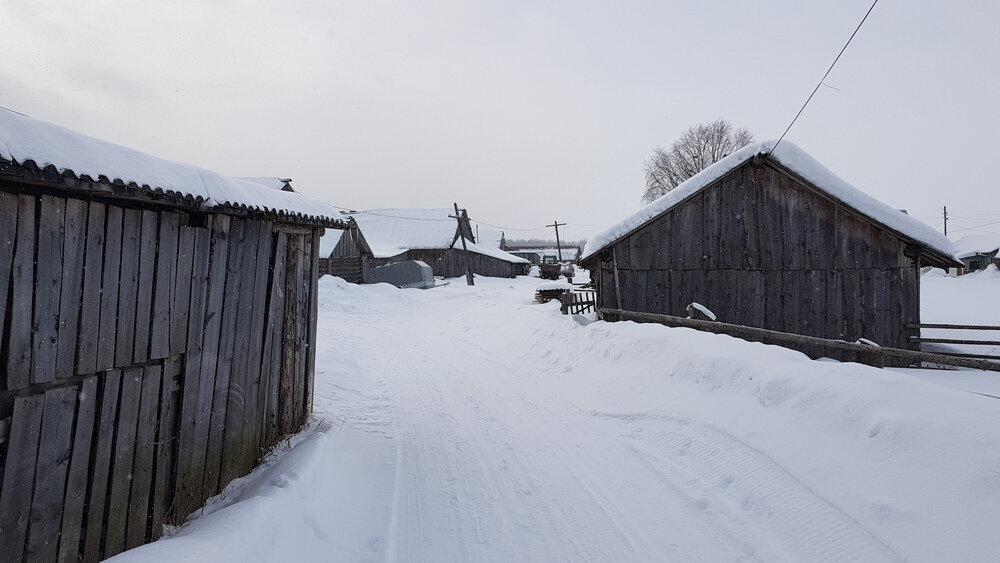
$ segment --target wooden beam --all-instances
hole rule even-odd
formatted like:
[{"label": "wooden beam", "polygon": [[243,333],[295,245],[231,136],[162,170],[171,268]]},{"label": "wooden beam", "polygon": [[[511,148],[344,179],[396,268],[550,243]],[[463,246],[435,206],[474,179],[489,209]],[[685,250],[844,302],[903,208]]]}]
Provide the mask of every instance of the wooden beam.
[{"label": "wooden beam", "polygon": [[1000,372],[1000,363],[978,359],[955,357],[942,354],[884,347],[879,347],[838,340],[833,340],[712,321],[706,321],[673,316],[612,309],[600,308],[598,314],[599,319],[613,322],[626,320],[656,323],[674,327],[686,327],[719,334],[725,334],[746,340],[780,345],[793,344],[800,346],[821,346],[828,349],[903,359],[916,362],[926,362]]}]

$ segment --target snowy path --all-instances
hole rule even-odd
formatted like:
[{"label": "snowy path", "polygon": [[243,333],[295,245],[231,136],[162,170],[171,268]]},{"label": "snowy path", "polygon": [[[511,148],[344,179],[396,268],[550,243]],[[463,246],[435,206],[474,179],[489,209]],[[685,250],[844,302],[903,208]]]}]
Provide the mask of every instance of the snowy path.
[{"label": "snowy path", "polygon": [[608,561],[990,561],[1000,549],[995,524],[1000,518],[1000,401],[926,382],[912,376],[850,364],[811,361],[792,351],[694,331],[628,323],[585,323],[558,314],[558,306],[532,303],[535,280],[478,280],[475,288],[459,283],[428,291],[352,285],[327,277],[321,281],[319,337],[313,423],[263,467],[237,481],[174,535],[120,556],[125,561],[342,561],[349,562]]},{"label": "snowy path", "polygon": [[[424,312],[388,317],[375,331],[357,332],[352,323],[336,323],[329,334],[333,339],[349,341],[364,380],[375,381],[393,403],[380,422],[395,442],[397,458],[385,550],[386,561],[744,561],[891,561],[896,556],[843,512],[821,498],[764,455],[708,424],[683,418],[655,421],[656,432],[646,432],[646,420],[584,411],[556,395],[524,390],[520,381],[535,370],[536,358],[515,351],[526,342],[509,342],[507,347],[481,345],[484,334],[472,334],[492,321],[475,317],[479,298],[471,294],[464,305],[449,301],[450,312],[428,327],[419,326],[439,305],[429,293]],[[317,388],[317,402],[325,393]]]}]

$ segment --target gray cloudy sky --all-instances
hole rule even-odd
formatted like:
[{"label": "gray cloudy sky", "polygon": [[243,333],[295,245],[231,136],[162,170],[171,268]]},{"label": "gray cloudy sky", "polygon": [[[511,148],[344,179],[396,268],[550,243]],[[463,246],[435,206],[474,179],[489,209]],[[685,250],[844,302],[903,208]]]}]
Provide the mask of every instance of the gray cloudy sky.
[{"label": "gray cloudy sky", "polygon": [[[506,227],[508,237],[542,236],[551,230],[519,231],[562,220],[566,237],[585,237],[637,210],[643,190],[642,163],[656,145],[668,145],[687,126],[721,117],[751,129],[760,140],[778,137],[870,5],[870,0],[650,1],[568,1],[377,0],[278,2],[180,1],[175,2],[0,0],[0,105],[96,137],[233,176],[292,176],[300,192],[349,208],[466,206],[474,219]],[[950,208],[949,231],[1000,221],[1000,188],[992,176],[1000,118],[1000,3],[993,0],[920,1],[882,0],[788,137],[854,186],[939,228],[942,205]],[[981,230],[1000,232],[999,223]]]}]

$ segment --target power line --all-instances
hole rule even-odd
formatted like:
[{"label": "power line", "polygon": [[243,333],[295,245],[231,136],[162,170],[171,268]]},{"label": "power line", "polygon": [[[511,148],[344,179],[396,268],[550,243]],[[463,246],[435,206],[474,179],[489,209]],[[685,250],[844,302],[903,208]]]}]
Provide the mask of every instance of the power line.
[{"label": "power line", "polygon": [[952,232],[955,232],[967,230],[973,230],[988,226],[1000,224],[1000,221],[993,221],[995,222],[987,223],[970,227],[966,227],[959,229],[953,229]]},{"label": "power line", "polygon": [[794,124],[825,80],[849,45],[879,0],[875,0],[859,24],[838,54],[805,102],[790,123],[779,139],[772,148],[768,155],[772,154],[777,147]]}]

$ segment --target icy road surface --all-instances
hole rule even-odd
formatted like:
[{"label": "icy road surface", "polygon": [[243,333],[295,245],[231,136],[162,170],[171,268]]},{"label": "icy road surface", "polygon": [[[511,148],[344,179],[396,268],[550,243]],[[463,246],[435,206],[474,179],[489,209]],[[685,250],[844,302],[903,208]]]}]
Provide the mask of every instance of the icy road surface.
[{"label": "icy road surface", "polygon": [[646,325],[593,323],[559,315],[557,305],[532,303],[534,280],[479,280],[472,289],[459,282],[429,291],[354,286],[327,277],[322,279],[314,421],[265,467],[238,481],[173,537],[123,555],[137,560],[466,562],[471,561],[906,561],[988,560],[1000,547],[994,527],[1000,519],[1000,401],[929,383],[911,376],[853,365],[810,361],[790,351],[692,331]]}]

